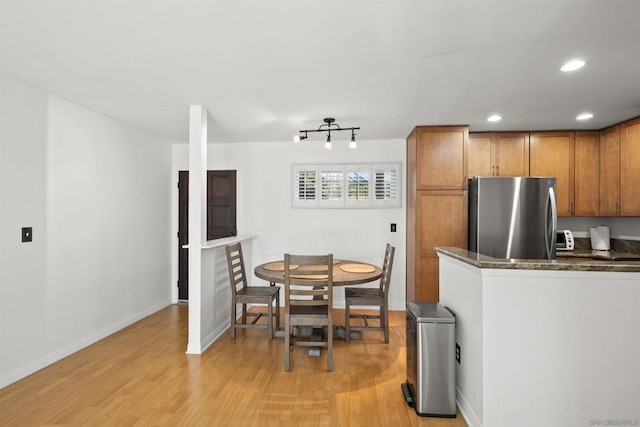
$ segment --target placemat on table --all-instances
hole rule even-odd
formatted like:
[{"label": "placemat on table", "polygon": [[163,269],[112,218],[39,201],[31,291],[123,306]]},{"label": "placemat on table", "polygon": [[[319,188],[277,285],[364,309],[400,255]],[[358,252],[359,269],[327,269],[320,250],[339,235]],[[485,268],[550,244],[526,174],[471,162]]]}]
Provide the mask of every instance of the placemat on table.
[{"label": "placemat on table", "polygon": [[373,272],[375,271],[375,267],[370,265],[364,264],[344,264],[339,267],[343,270],[343,271],[353,273],[366,273]]}]

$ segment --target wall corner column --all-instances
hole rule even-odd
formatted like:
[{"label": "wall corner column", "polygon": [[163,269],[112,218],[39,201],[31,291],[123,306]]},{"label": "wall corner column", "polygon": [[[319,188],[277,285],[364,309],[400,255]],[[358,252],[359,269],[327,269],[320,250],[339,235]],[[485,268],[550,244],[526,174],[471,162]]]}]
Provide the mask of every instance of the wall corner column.
[{"label": "wall corner column", "polygon": [[201,323],[202,315],[202,247],[206,240],[206,170],[207,158],[207,110],[201,105],[189,105],[189,212],[188,216],[189,222],[188,234],[189,238],[189,305],[187,354],[202,354],[202,327]]}]

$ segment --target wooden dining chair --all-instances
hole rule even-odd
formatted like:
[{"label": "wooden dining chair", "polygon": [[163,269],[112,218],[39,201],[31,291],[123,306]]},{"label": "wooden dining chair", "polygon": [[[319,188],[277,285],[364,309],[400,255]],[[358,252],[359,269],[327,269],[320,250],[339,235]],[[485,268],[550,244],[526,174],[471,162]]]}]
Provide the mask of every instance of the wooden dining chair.
[{"label": "wooden dining chair", "polygon": [[[243,256],[242,247],[240,243],[235,243],[225,247],[231,288],[231,339],[235,339],[236,335],[236,328],[267,328],[267,333],[269,341],[273,339],[273,316],[276,320],[276,329],[280,327],[280,309],[279,292],[280,288],[276,286],[247,286],[247,282]],[[247,304],[266,304],[267,308],[267,312],[257,311],[247,312]],[[242,304],[242,314],[240,322],[238,322],[237,309],[237,304]],[[259,318],[266,313],[267,319],[267,323],[256,324]],[[254,317],[251,322],[247,323],[247,316]],[[276,305],[274,313],[273,306],[274,300]]]},{"label": "wooden dining chair", "polygon": [[[354,287],[345,287],[345,340],[349,342],[350,336],[350,331],[363,331],[367,330],[384,331],[384,342],[389,343],[388,300],[388,294],[395,250],[396,248],[387,243],[382,269],[382,276],[378,288]],[[351,309],[356,306],[360,307],[365,306],[375,306],[379,308],[379,314],[373,314],[351,313]],[[355,318],[364,320],[364,325],[352,326],[350,320]],[[368,324],[370,319],[374,319],[378,321],[377,326]]]},{"label": "wooden dining chair", "polygon": [[[296,255],[284,254],[285,322],[284,371],[290,371],[290,357],[293,346],[314,347],[327,347],[327,371],[333,371],[333,317],[332,313],[333,301],[333,255]],[[326,341],[312,341],[311,338],[298,335],[293,336],[294,327],[313,326],[326,327],[327,333]]]}]

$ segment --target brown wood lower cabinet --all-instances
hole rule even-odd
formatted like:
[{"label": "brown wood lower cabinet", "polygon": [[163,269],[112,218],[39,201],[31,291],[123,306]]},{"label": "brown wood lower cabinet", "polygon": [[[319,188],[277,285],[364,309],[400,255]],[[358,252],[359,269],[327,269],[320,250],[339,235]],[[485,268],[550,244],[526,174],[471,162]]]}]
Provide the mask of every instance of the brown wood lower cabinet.
[{"label": "brown wood lower cabinet", "polygon": [[417,277],[421,279],[420,285],[416,287],[416,301],[439,301],[439,259],[436,253],[425,256],[422,256],[418,265]]},{"label": "brown wood lower cabinet", "polygon": [[[413,257],[413,261],[408,259],[408,269],[411,264],[415,268],[414,293],[416,300],[425,301],[439,301],[438,258],[434,247],[467,247],[467,190],[426,190],[416,192],[416,249],[414,253],[409,253],[407,257]],[[412,286],[408,282],[407,286]]]}]

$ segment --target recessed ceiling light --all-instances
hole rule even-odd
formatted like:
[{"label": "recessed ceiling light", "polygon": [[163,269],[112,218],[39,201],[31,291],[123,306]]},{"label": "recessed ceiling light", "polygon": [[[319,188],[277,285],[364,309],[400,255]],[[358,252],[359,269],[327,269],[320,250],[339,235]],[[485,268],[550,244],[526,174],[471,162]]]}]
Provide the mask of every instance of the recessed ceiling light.
[{"label": "recessed ceiling light", "polygon": [[575,118],[578,120],[586,120],[591,119],[594,115],[591,113],[582,113]]},{"label": "recessed ceiling light", "polygon": [[561,68],[562,71],[567,72],[574,71],[581,68],[585,65],[585,61],[581,60],[571,60],[563,65]]},{"label": "recessed ceiling light", "polygon": [[486,119],[488,120],[486,121],[492,122],[496,122],[501,120],[503,118],[499,115],[492,115]]}]

